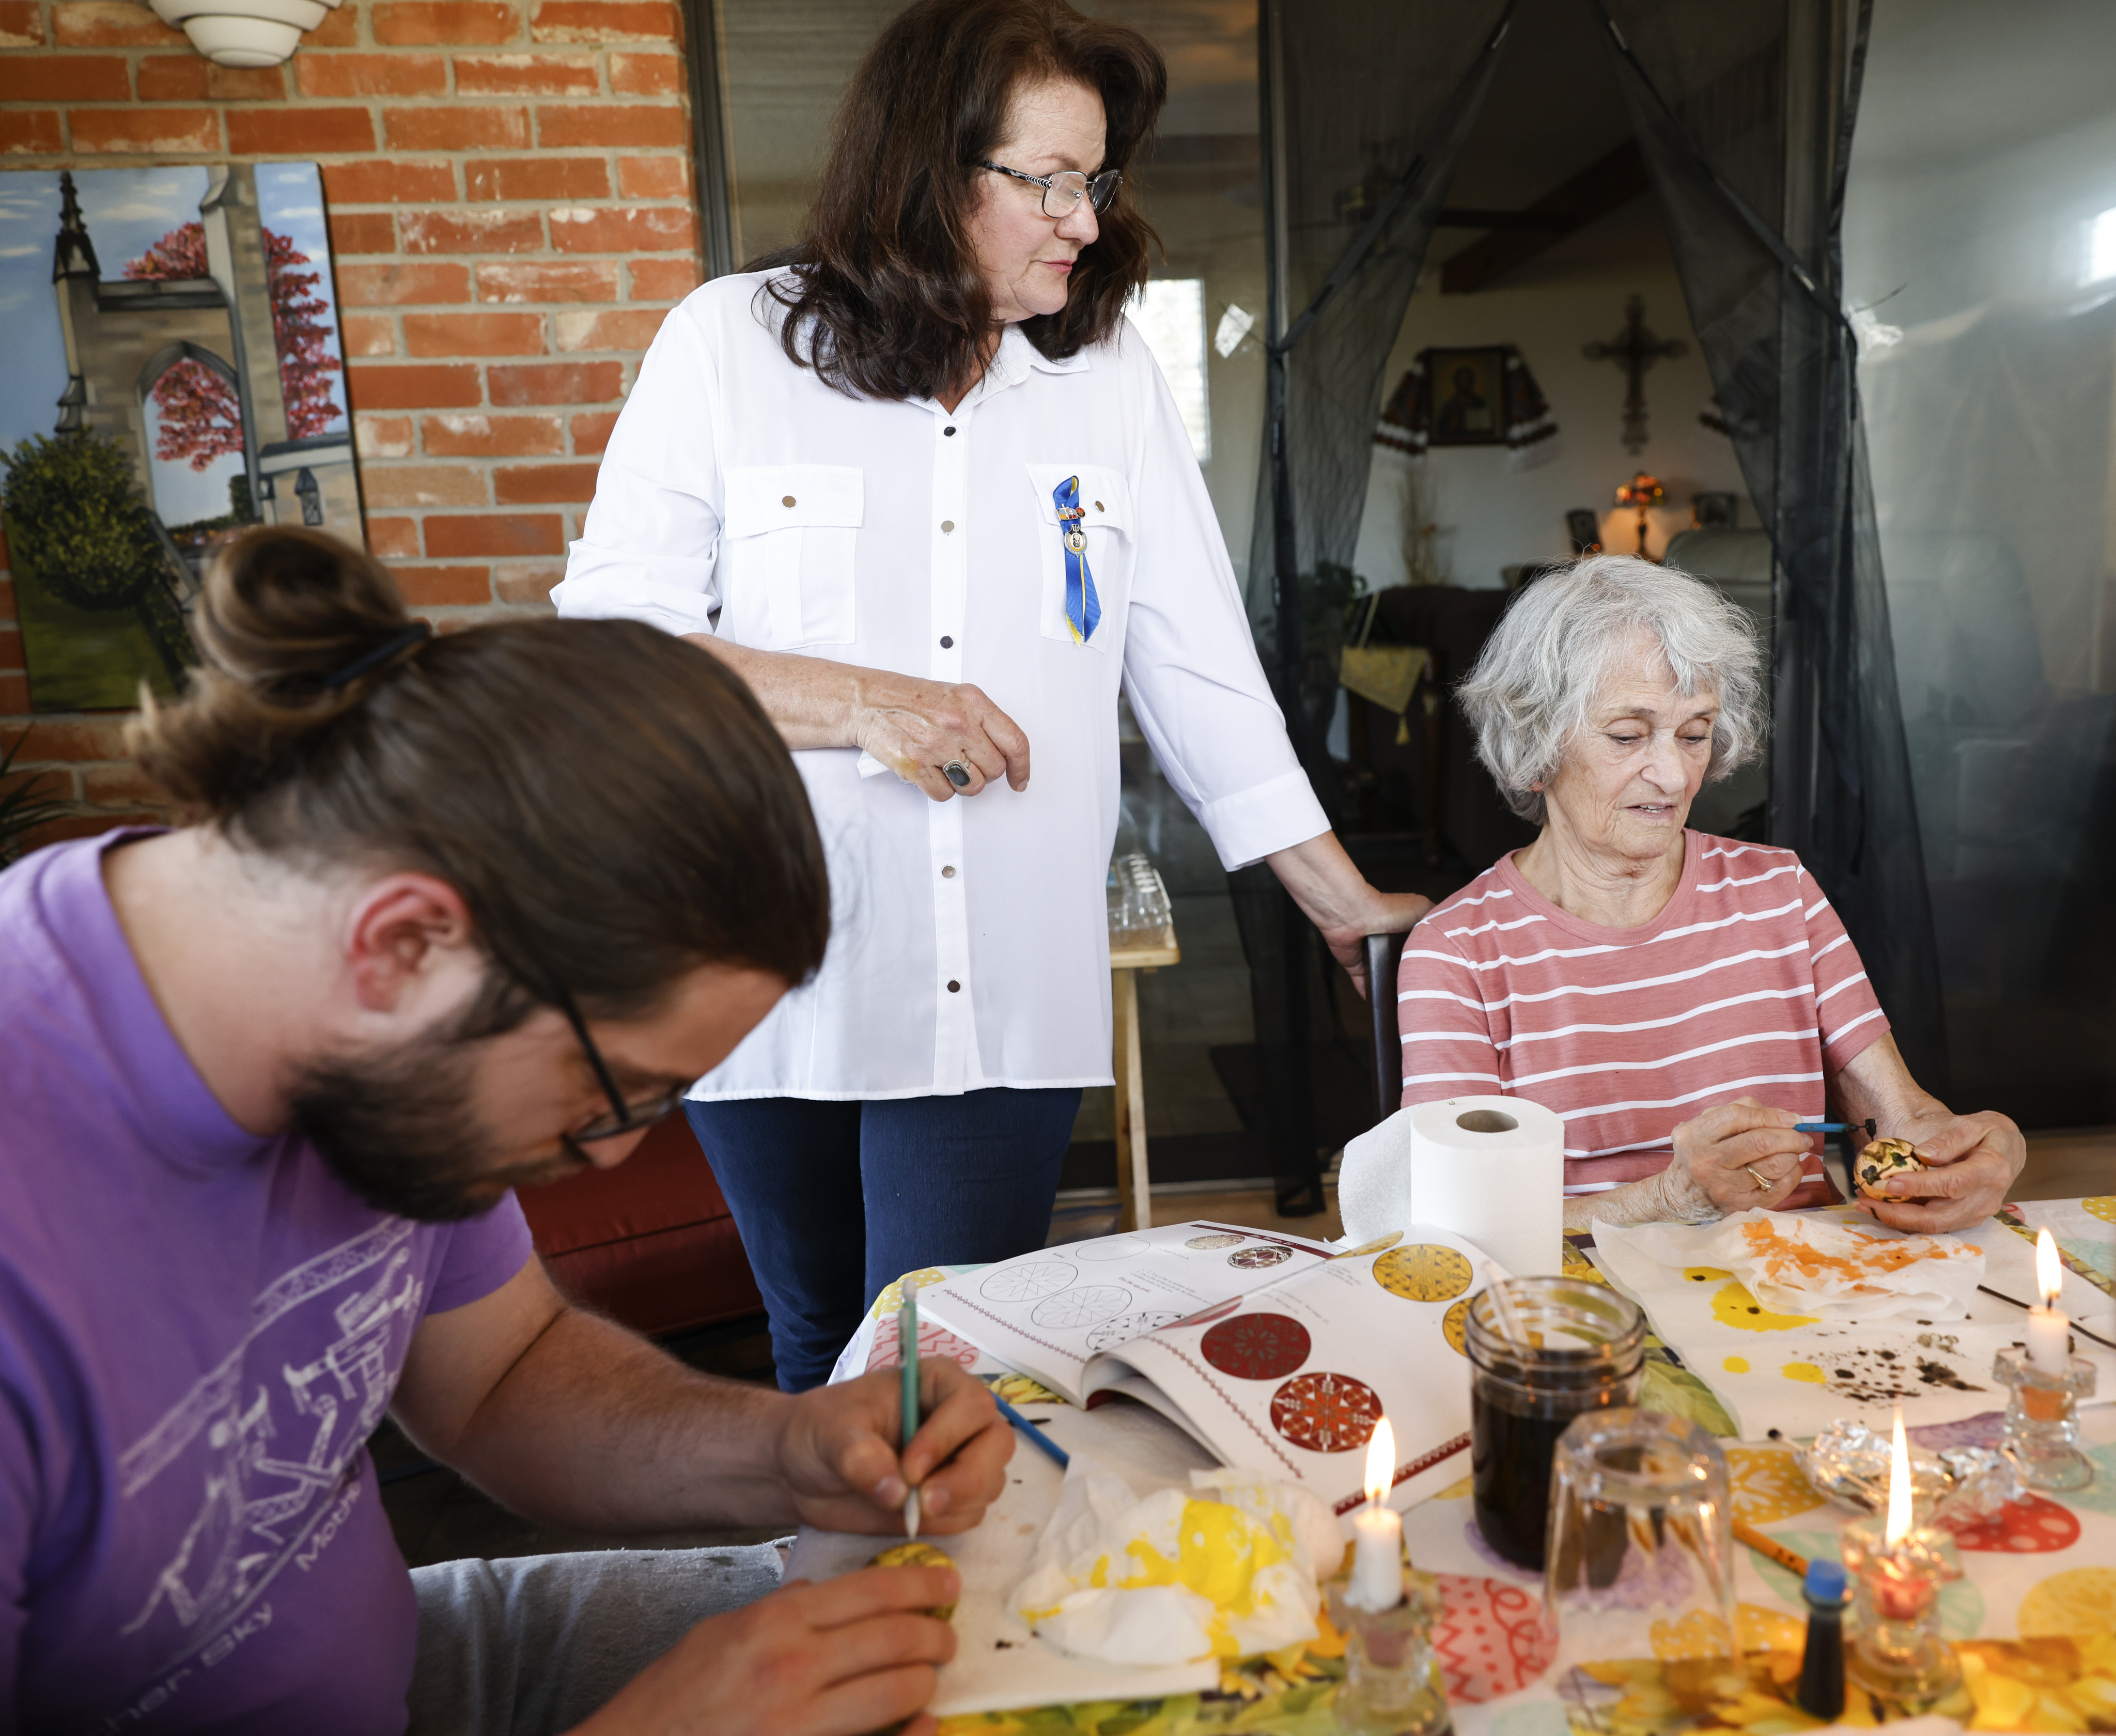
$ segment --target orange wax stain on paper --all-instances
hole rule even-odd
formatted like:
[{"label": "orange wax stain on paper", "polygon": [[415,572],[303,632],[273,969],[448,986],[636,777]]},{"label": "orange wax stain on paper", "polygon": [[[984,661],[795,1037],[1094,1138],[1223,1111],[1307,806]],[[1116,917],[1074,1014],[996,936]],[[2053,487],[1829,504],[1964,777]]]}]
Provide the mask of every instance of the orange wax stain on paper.
[{"label": "orange wax stain on paper", "polygon": [[1811,1288],[1833,1280],[1848,1284],[1855,1292],[1870,1288],[1867,1280],[1898,1272],[1925,1260],[1975,1259],[1981,1251],[1970,1244],[1927,1237],[1892,1238],[1867,1234],[1846,1226],[1840,1233],[1855,1244],[1849,1252],[1833,1253],[1817,1247],[1774,1223],[1756,1221],[1741,1225],[1741,1235],[1749,1253],[1764,1265],[1764,1276],[1790,1288]]},{"label": "orange wax stain on paper", "polygon": [[1819,1367],[1810,1362],[1796,1362],[1785,1364],[1780,1371],[1786,1378],[1798,1381],[1819,1385],[1826,1384],[1826,1377]]}]

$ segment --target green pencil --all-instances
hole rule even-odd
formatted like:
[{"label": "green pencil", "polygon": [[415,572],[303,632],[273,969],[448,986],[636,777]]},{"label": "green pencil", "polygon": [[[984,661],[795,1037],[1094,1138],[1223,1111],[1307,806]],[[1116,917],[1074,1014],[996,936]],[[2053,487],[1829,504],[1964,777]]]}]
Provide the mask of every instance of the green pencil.
[{"label": "green pencil", "polygon": [[[902,1370],[902,1387],[900,1453],[907,1450],[919,1426],[918,1330],[915,1284],[907,1278],[903,1283],[903,1300],[897,1316]],[[915,1539],[918,1534],[921,1514],[919,1490],[914,1486],[908,1490],[904,1510],[906,1536]]]}]

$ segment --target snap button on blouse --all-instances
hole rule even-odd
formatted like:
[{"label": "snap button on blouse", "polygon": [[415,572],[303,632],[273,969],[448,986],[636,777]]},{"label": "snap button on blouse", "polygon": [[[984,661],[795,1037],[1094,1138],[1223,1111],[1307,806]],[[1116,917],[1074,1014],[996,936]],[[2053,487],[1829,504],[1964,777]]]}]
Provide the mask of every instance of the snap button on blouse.
[{"label": "snap button on blouse", "polygon": [[951,979],[947,985],[948,991],[951,993],[959,992],[960,987],[959,982]]},{"label": "snap button on blouse", "polygon": [[782,507],[788,508],[793,508],[796,504],[796,498],[789,494],[782,498]]},{"label": "snap button on blouse", "polygon": [[941,528],[944,534],[951,534],[956,526],[953,520],[945,520],[941,521]]},{"label": "snap button on blouse", "polygon": [[957,873],[954,866],[950,865],[943,867],[941,870],[942,878],[954,878]]},{"label": "snap button on blouse", "polygon": [[944,428],[943,433],[945,436],[950,437],[954,436],[957,431],[956,428],[951,425]]},{"label": "snap button on blouse", "polygon": [[944,635],[940,638],[939,644],[942,649],[951,649],[954,642],[951,636]]}]

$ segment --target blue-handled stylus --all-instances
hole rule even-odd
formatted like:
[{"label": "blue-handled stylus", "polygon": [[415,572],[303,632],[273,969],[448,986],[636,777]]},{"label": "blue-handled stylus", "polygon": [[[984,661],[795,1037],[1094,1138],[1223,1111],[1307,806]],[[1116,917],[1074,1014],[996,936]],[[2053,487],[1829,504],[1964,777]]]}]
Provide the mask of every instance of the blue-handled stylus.
[{"label": "blue-handled stylus", "polygon": [[1037,1426],[1013,1406],[995,1394],[995,1401],[1003,1417],[1063,1469],[1070,1465],[1070,1455],[1043,1434]]},{"label": "blue-handled stylus", "polygon": [[1825,1133],[1864,1131],[1870,1140],[1876,1135],[1876,1125],[1874,1120],[1870,1119],[1861,1123],[1851,1123],[1822,1121],[1796,1123],[1791,1131],[1809,1133]]}]

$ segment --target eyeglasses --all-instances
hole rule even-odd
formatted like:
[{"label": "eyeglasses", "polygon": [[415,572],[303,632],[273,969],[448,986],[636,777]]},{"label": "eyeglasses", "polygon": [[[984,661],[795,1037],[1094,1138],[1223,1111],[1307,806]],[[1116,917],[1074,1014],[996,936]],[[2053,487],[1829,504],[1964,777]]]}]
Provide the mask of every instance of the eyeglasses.
[{"label": "eyeglasses", "polygon": [[1061,220],[1073,214],[1084,196],[1097,214],[1106,210],[1124,179],[1120,171],[1105,171],[1091,177],[1079,171],[1062,171],[1047,177],[1032,175],[985,159],[976,165],[1042,189],[1042,208],[1046,216]]},{"label": "eyeglasses", "polygon": [[684,1100],[688,1087],[676,1086],[660,1096],[636,1105],[625,1100],[609,1067],[590,1036],[587,1027],[568,991],[553,985],[550,994],[568,1021],[612,1109],[612,1115],[582,1130],[561,1136],[563,1143],[570,1146],[590,1144],[636,1132],[663,1119],[678,1109]]}]

